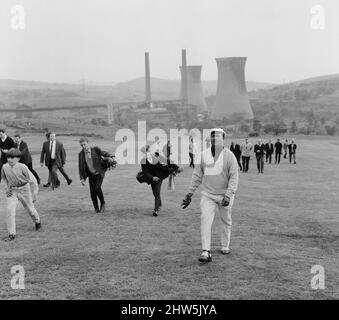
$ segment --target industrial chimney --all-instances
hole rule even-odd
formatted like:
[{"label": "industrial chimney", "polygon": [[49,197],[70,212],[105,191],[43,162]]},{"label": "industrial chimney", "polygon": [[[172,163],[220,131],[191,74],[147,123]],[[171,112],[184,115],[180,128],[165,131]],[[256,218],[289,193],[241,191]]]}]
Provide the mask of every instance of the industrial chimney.
[{"label": "industrial chimney", "polygon": [[253,113],[250,105],[246,87],[244,68],[247,58],[245,57],[231,57],[227,58],[216,58],[216,60],[218,71],[218,81],[215,105],[212,107],[210,119],[215,120],[221,120],[225,118],[233,120],[249,120],[253,119]]},{"label": "industrial chimney", "polygon": [[181,96],[182,106],[185,106],[187,103],[188,94],[187,93],[187,67],[186,50],[184,49],[182,49],[182,58],[181,77]]},{"label": "industrial chimney", "polygon": [[145,52],[145,102],[147,106],[147,107],[151,107],[151,87],[150,72],[149,53],[147,52]]},{"label": "industrial chimney", "polygon": [[[202,66],[198,65],[190,65],[186,67],[187,87],[187,103],[194,105],[198,107],[198,112],[203,112],[208,110],[208,108],[204,97],[202,85],[201,80],[201,72]],[[181,80],[183,83],[183,69],[184,68],[180,67],[181,75]],[[183,94],[180,95],[183,96]]]}]

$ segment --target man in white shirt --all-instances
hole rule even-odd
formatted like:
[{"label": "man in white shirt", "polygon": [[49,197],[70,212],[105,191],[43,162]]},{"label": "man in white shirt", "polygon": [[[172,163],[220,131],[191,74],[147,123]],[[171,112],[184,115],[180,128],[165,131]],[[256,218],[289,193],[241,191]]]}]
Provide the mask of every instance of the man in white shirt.
[{"label": "man in white shirt", "polygon": [[164,144],[162,144],[158,136],[156,136],[155,139],[155,141],[151,144],[150,149],[150,153],[158,157],[160,154],[160,156],[164,156],[163,153],[163,148]]},{"label": "man in white shirt", "polygon": [[[0,172],[2,167],[7,161],[7,153],[10,149],[14,147],[14,143],[13,139],[7,136],[5,129],[0,128]],[[0,176],[0,180],[1,182],[1,178]]]},{"label": "man in white shirt", "polygon": [[242,166],[243,172],[248,172],[249,167],[249,163],[252,149],[253,148],[251,143],[249,142],[247,137],[243,143],[242,142],[241,148],[242,162]]},{"label": "man in white shirt", "polygon": [[193,167],[193,170],[195,166],[194,163],[197,153],[196,148],[196,144],[195,144],[193,136],[190,136],[189,139],[189,153],[190,163],[189,167]]},{"label": "man in white shirt", "polygon": [[26,165],[19,162],[21,154],[19,150],[12,149],[7,153],[8,161],[1,169],[1,174],[5,187],[5,191],[7,198],[7,213],[6,222],[9,235],[2,240],[7,241],[11,241],[15,239],[16,235],[16,224],[15,222],[16,208],[19,202],[21,202],[23,206],[28,212],[35,224],[36,231],[41,228],[41,224],[39,215],[34,205],[37,198],[38,190],[38,186],[37,181]]},{"label": "man in white shirt", "polygon": [[182,207],[185,208],[190,204],[194,191],[202,184],[202,195],[200,204],[201,208],[201,229],[202,251],[199,261],[204,263],[212,261],[210,250],[211,242],[211,230],[216,210],[219,211],[221,219],[221,253],[226,254],[230,253],[230,242],[232,221],[231,212],[234,200],[234,196],[238,186],[238,164],[236,158],[232,152],[224,147],[225,132],[219,128],[211,129],[211,147],[203,151],[198,155],[196,165],[192,177],[188,193],[182,203]]}]

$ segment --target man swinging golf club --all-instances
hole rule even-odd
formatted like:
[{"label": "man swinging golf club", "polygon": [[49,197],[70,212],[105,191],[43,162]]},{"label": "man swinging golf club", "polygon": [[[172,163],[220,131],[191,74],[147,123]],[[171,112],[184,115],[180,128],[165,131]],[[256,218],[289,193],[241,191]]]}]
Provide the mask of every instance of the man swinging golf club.
[{"label": "man swinging golf club", "polygon": [[192,177],[188,193],[182,203],[182,209],[186,208],[190,203],[194,192],[202,183],[202,194],[200,203],[201,211],[201,229],[202,251],[199,262],[208,262],[212,261],[210,250],[211,242],[211,230],[216,210],[219,212],[221,219],[221,253],[226,254],[230,253],[230,242],[232,221],[231,214],[235,194],[238,184],[238,166],[237,159],[231,151],[224,147],[225,132],[219,128],[215,128],[211,130],[211,146],[198,155],[196,165]]}]

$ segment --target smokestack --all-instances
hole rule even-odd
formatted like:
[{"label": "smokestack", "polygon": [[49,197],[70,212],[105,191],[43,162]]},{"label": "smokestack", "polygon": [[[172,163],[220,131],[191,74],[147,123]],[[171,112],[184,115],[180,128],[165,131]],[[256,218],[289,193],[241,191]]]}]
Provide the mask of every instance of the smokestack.
[{"label": "smokestack", "polygon": [[[187,86],[187,103],[194,105],[198,107],[198,112],[203,112],[208,110],[208,108],[204,97],[201,79],[201,75],[202,65],[190,65],[186,66]],[[184,68],[180,67],[181,73],[181,81],[183,82],[184,75],[183,74],[183,69]]]},{"label": "smokestack", "polygon": [[253,119],[253,113],[249,101],[246,86],[244,69],[247,58],[245,57],[232,57],[228,58],[216,58],[216,60],[218,71],[218,81],[215,105],[211,111],[211,120],[221,120],[224,118],[235,120],[242,120],[240,119],[248,120]]},{"label": "smokestack", "polygon": [[145,102],[148,107],[151,107],[151,87],[150,72],[149,53],[147,52],[145,52]]},{"label": "smokestack", "polygon": [[188,98],[187,91],[187,67],[186,50],[184,49],[182,49],[182,56],[181,79],[181,94],[182,106],[185,106],[187,103]]}]

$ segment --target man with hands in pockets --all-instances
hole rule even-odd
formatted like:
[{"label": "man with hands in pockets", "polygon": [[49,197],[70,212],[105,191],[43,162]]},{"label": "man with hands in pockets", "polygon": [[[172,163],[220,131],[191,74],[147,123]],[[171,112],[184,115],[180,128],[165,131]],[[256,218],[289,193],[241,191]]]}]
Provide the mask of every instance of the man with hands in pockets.
[{"label": "man with hands in pockets", "polygon": [[202,251],[199,262],[208,262],[212,261],[210,250],[211,244],[211,229],[215,214],[218,210],[221,218],[221,253],[226,254],[230,253],[230,244],[232,220],[231,214],[235,193],[237,189],[239,180],[237,159],[231,151],[224,147],[225,131],[219,128],[215,128],[211,130],[211,146],[207,149],[201,152],[197,157],[197,162],[192,177],[188,193],[182,203],[182,209],[186,208],[190,203],[194,192],[201,183],[202,187],[200,206],[201,208],[201,229]]}]

